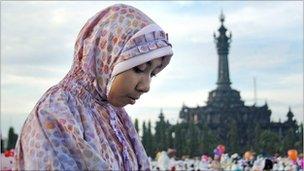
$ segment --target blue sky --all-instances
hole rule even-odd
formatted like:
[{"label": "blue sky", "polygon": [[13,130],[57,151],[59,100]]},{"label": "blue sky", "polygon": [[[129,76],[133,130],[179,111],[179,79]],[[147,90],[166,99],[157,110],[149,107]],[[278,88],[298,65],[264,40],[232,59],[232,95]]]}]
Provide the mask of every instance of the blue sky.
[{"label": "blue sky", "polygon": [[[229,57],[230,77],[233,88],[239,90],[242,98],[248,106],[253,104],[253,77],[257,78],[257,85],[258,105],[263,105],[266,100],[272,112],[271,119],[275,121],[286,119],[289,105],[298,120],[303,120],[303,1],[243,1],[172,1],[136,2],[128,1],[123,3],[137,7],[145,13],[169,33],[169,39],[173,45],[174,55],[168,67],[152,80],[150,92],[146,94],[134,105],[125,107],[132,118],[138,118],[140,122],[149,120],[153,122],[157,120],[161,107],[166,117],[174,124],[178,119],[178,113],[183,103],[189,106],[205,105],[208,96],[208,92],[214,89],[217,76],[217,56],[212,34],[218,29],[220,24],[218,18],[222,9],[226,17],[225,25],[233,34]],[[59,2],[53,1],[17,2],[1,1],[1,129],[5,137],[9,125],[13,125],[18,133],[26,118],[44,92],[50,87],[58,83],[70,69],[73,57],[73,47],[77,34],[88,19],[96,13],[107,6],[120,2],[78,1],[71,1]]]}]

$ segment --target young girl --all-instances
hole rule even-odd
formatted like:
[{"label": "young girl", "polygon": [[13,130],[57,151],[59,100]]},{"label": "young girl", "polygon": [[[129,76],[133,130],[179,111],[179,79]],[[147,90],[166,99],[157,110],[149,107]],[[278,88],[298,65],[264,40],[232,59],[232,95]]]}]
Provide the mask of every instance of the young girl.
[{"label": "young girl", "polygon": [[60,83],[50,88],[38,102],[28,117],[23,127],[16,146],[14,168],[18,170],[125,170],[150,170],[150,163],[139,137],[130,118],[123,107],[128,104],[133,104],[144,93],[148,92],[151,78],[162,70],[168,64],[173,53],[167,36],[162,29],[147,16],[136,8],[121,4],[117,4],[104,9],[88,20],[79,33],[75,46],[73,65],[68,73]]}]

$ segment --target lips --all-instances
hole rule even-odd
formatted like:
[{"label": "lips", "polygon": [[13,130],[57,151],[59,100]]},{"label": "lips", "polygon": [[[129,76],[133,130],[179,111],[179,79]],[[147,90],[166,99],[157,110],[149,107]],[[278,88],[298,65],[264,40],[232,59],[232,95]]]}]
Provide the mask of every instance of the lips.
[{"label": "lips", "polygon": [[131,104],[135,104],[136,100],[139,99],[140,96],[127,96],[129,100],[130,105]]},{"label": "lips", "polygon": [[135,104],[136,100],[130,97],[128,97],[130,105],[131,104]]},{"label": "lips", "polygon": [[128,97],[134,100],[138,100],[139,98],[139,96],[130,96]]},{"label": "lips", "polygon": [[134,100],[138,100],[140,98],[129,97]]}]

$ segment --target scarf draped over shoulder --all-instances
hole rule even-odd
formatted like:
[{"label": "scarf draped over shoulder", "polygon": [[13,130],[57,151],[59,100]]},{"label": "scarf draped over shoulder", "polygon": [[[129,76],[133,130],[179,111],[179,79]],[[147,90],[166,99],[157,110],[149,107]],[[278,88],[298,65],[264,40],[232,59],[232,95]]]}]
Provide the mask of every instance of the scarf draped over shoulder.
[{"label": "scarf draped over shoulder", "polygon": [[101,11],[88,20],[79,33],[75,44],[73,64],[66,76],[57,84],[48,89],[43,95],[30,113],[23,126],[15,148],[14,169],[19,170],[141,170],[151,170],[150,163],[144,148],[129,116],[123,108],[114,107],[107,100],[108,92],[114,77],[118,74],[155,58],[163,57],[161,70],[168,64],[173,54],[167,35],[159,26],[141,11],[133,7],[122,4],[115,4]]}]

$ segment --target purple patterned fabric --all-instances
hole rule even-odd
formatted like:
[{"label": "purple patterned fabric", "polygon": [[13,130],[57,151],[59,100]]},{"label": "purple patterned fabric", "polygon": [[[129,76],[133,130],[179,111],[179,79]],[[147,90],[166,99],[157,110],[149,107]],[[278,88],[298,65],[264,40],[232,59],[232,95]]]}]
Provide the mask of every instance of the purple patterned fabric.
[{"label": "purple patterned fabric", "polygon": [[[112,106],[107,100],[107,88],[114,66],[121,62],[138,57],[142,54],[146,54],[165,47],[171,47],[167,35],[162,31],[154,31],[138,36],[132,36],[145,27],[155,23],[148,17],[136,8],[121,4],[117,4],[104,9],[88,20],[78,35],[75,46],[73,66],[63,80],[46,91],[29,115],[22,128],[21,133],[17,142],[15,152],[14,170],[150,170],[150,164],[144,148],[130,118],[124,109]],[[166,58],[166,63],[162,65],[162,69],[167,65],[173,53],[169,51]],[[101,78],[101,85],[96,81]]]}]

